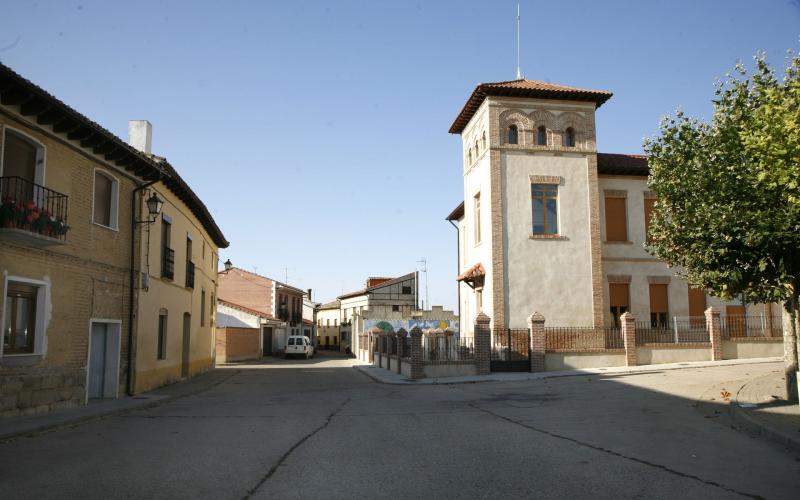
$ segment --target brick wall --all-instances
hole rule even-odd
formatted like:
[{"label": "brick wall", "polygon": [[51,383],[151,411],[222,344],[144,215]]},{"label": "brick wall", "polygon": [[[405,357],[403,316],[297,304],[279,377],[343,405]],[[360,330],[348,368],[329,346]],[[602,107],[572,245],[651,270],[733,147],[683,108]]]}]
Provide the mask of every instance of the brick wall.
[{"label": "brick wall", "polygon": [[250,359],[259,359],[261,356],[261,351],[259,345],[259,337],[260,333],[259,329],[251,328],[242,328],[228,327],[226,328],[217,328],[216,333],[216,353],[218,362],[228,362],[245,360]]}]

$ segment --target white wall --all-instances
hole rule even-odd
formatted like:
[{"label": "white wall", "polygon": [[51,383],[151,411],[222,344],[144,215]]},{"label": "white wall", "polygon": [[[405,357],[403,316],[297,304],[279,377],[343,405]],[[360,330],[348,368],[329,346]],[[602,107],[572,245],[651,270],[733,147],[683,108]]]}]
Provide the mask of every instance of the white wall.
[{"label": "white wall", "polygon": [[260,328],[260,318],[257,316],[235,308],[230,307],[224,304],[218,302],[217,307],[216,326],[221,327]]}]

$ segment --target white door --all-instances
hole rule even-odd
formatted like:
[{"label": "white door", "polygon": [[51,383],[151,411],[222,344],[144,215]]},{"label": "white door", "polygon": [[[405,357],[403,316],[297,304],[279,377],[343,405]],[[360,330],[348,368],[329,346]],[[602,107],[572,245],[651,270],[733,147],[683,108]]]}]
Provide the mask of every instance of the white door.
[{"label": "white door", "polygon": [[113,398],[117,396],[117,391],[119,371],[120,329],[120,323],[93,322],[91,329],[88,383],[88,393],[90,399]]}]

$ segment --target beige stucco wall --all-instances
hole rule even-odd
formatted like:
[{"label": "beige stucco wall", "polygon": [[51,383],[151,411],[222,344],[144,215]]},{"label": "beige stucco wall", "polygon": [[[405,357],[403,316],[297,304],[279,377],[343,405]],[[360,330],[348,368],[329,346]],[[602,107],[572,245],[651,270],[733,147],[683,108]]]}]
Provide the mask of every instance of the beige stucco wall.
[{"label": "beige stucco wall", "polygon": [[667,346],[661,347],[637,347],[637,348],[637,360],[639,365],[661,364],[696,361],[711,361],[711,347],[671,347]]},{"label": "beige stucco wall", "polygon": [[783,356],[784,352],[782,341],[748,342],[726,341],[723,341],[723,359],[741,359],[754,358],[777,357]]},{"label": "beige stucco wall", "polygon": [[[137,318],[136,364],[135,387],[136,392],[145,391],[181,378],[183,343],[183,318],[185,313],[191,314],[190,353],[189,377],[208,369],[214,364],[214,333],[217,263],[218,249],[203,227],[183,203],[159,182],[153,188],[165,202],[161,213],[172,219],[171,246],[175,253],[174,279],[161,278],[161,214],[154,224],[150,225],[149,252],[149,270],[147,264],[147,251],[142,251],[141,269],[150,275],[149,290],[140,290]],[[159,311],[163,308],[168,311],[166,352],[165,360],[157,360]],[[195,265],[195,284],[193,289],[185,287],[187,233],[192,239],[192,260]],[[201,293],[205,290],[205,324],[201,327]],[[139,241],[144,250],[148,242],[147,227],[143,227],[143,233]]]},{"label": "beige stucco wall", "polygon": [[[509,152],[503,155],[503,181],[505,189],[506,264],[507,272],[506,297],[510,327],[527,327],[527,317],[535,311],[542,313],[552,326],[590,326],[593,322],[589,212],[588,199],[587,158],[582,155],[555,156],[547,153],[535,154],[520,152]],[[558,189],[558,233],[565,239],[532,239],[531,175],[555,176],[561,179]]]},{"label": "beige stucco wall", "polygon": [[552,371],[607,367],[622,366],[626,366],[626,358],[624,352],[620,353],[562,353],[546,353],[545,358],[545,371]]},{"label": "beige stucco wall", "polygon": [[426,378],[452,377],[459,376],[466,376],[477,375],[477,365],[474,363],[461,363],[439,364],[429,364],[427,363],[423,365],[423,373]]}]

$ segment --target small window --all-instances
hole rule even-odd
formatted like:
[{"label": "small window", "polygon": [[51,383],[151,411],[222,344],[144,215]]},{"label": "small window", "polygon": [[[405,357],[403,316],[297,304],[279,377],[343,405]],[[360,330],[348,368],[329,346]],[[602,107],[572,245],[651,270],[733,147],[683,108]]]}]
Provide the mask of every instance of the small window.
[{"label": "small window", "polygon": [[408,295],[412,294],[412,287],[410,286],[402,286],[402,294],[404,295]]},{"label": "small window", "polygon": [[467,163],[470,164],[472,163],[472,150],[471,146],[468,150],[467,161],[468,159]]},{"label": "small window", "polygon": [[169,218],[162,214],[161,235],[162,254],[161,271],[161,276],[170,280],[174,279],[174,251],[171,247],[171,223]]},{"label": "small window", "polygon": [[474,197],[474,234],[475,244],[482,242],[481,235],[481,204],[480,193],[477,193]]},{"label": "small window", "polygon": [[535,235],[558,234],[558,218],[557,214],[558,188],[557,184],[531,184],[532,208],[532,233]]},{"label": "small window", "polygon": [[663,328],[668,325],[669,308],[668,305],[668,284],[651,284],[649,285],[650,313],[651,327],[658,327]]},{"label": "small window", "polygon": [[395,312],[399,312],[400,310],[400,306],[395,304],[396,305],[392,305],[392,311]]},{"label": "small window", "polygon": [[609,283],[609,289],[610,309],[614,324],[615,327],[621,327],[620,316],[629,310],[629,283]]},{"label": "small window", "polygon": [[167,337],[168,315],[166,311],[162,310],[159,315],[158,326],[158,334],[157,357],[158,360],[162,360],[166,358],[166,345]]},{"label": "small window", "polygon": [[564,136],[564,146],[567,147],[574,147],[575,145],[575,133],[574,129],[570,127],[566,129]]},{"label": "small window", "polygon": [[508,144],[518,144],[518,129],[516,125],[510,125],[508,128],[507,136]]},{"label": "small window", "polygon": [[118,188],[117,181],[109,175],[99,170],[95,170],[94,183],[93,214],[93,222],[100,225],[113,229],[117,228]]},{"label": "small window", "polygon": [[201,327],[205,326],[205,310],[206,294],[205,290],[201,290],[200,307],[201,311],[200,312],[200,325]]},{"label": "small window", "polygon": [[34,352],[35,338],[37,334],[36,329],[36,318],[38,287],[27,284],[8,281],[7,292],[5,300],[5,324],[3,330],[3,354],[25,354]]},{"label": "small window", "polygon": [[537,130],[537,144],[540,145],[547,145],[547,137],[546,130],[545,126],[540,126]]},{"label": "small window", "polygon": [[481,141],[482,145],[482,149],[485,150],[487,146],[486,141],[486,135],[485,130],[482,134],[482,138]]},{"label": "small window", "polygon": [[474,146],[475,149],[476,161],[480,151],[479,144],[478,140],[476,139]]}]

